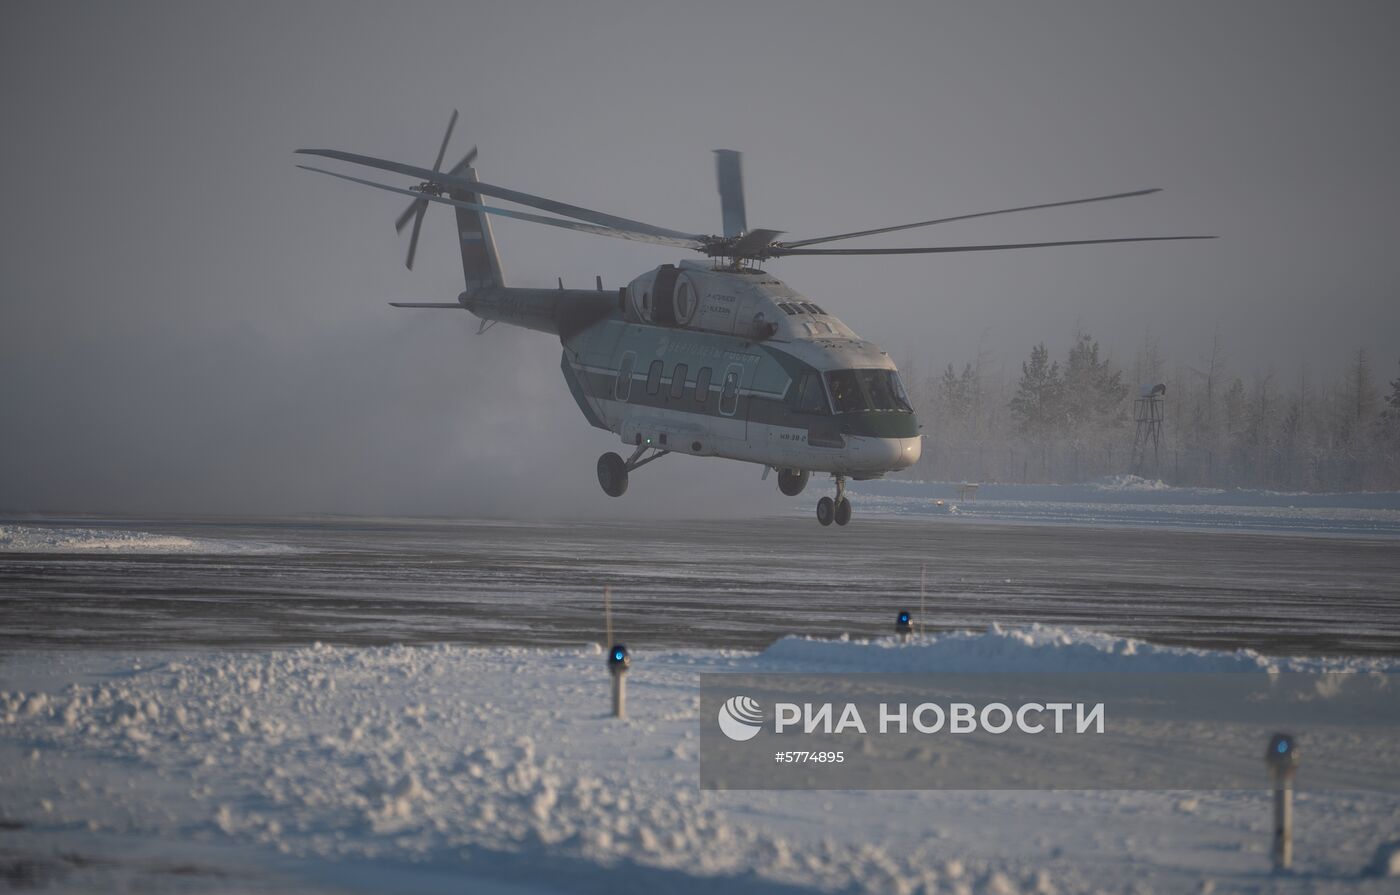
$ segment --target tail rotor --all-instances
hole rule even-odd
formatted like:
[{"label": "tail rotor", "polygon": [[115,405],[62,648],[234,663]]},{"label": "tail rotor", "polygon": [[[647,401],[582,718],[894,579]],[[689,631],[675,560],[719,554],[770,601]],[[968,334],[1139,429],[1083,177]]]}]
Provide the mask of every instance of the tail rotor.
[{"label": "tail rotor", "polygon": [[[406,258],[406,267],[412,270],[424,216],[430,201],[425,198],[418,198],[413,200],[396,221],[395,227],[400,234],[412,219],[413,226]],[[432,169],[434,173],[440,173],[443,159],[458,117],[458,111],[453,109],[441,144]],[[444,192],[444,187],[430,179],[410,188],[417,192],[439,196]],[[446,173],[450,176],[454,176],[470,165],[477,155],[477,150],[474,146],[462,159]]]}]

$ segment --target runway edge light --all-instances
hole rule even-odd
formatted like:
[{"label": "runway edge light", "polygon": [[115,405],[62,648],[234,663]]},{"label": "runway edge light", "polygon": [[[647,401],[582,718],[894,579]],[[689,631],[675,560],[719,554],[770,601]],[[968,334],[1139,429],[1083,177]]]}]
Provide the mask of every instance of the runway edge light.
[{"label": "runway edge light", "polygon": [[607,664],[612,678],[612,717],[617,718],[625,718],[625,675],[630,668],[631,660],[626,645],[619,643],[614,643],[608,653]]}]

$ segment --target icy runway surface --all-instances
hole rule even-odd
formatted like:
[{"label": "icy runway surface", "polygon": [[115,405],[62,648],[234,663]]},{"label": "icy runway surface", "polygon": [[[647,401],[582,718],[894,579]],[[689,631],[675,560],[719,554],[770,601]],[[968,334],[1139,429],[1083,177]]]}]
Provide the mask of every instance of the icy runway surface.
[{"label": "icy runway surface", "polygon": [[857,483],[852,490],[864,511],[881,516],[940,516],[968,522],[1107,527],[1142,527],[1205,531],[1302,534],[1326,537],[1400,537],[1400,492],[1290,493],[1259,490],[1167,486],[1163,481],[1119,474],[1090,483],[1061,485],[981,484],[966,500],[960,483],[921,482],[895,479]]},{"label": "icy runway surface", "polygon": [[1400,820],[1396,793],[1303,791],[1298,795],[1295,874],[1278,879],[1269,873],[1269,795],[1264,792],[702,792],[697,789],[698,677],[700,672],[959,671],[1143,671],[1396,670],[1392,659],[1274,660],[1254,654],[1186,651],[1069,630],[1033,628],[944,635],[910,643],[785,640],[760,654],[707,650],[638,650],[631,675],[627,721],[608,719],[606,675],[598,648],[549,650],[491,647],[313,647],[257,651],[18,653],[0,660],[0,825],[0,866],[21,867],[42,891],[713,892],[829,891],[882,893],[1281,892],[1374,893],[1393,891],[1394,881],[1365,874],[1372,855]]},{"label": "icy runway surface", "polygon": [[[929,631],[1044,622],[1196,647],[1251,648],[1274,654],[1400,654],[1400,542],[1391,536],[1185,530],[1174,525],[1006,524],[972,514],[933,515],[927,492],[887,498],[902,515],[885,515],[873,493],[859,499],[851,526],[822,528],[808,515],[741,521],[524,523],[348,519],[209,521],[146,519],[0,520],[46,550],[0,548],[0,650],[335,644],[456,643],[511,645],[574,645],[602,640],[601,592],[612,585],[617,636],[637,646],[761,648],[788,634],[873,636],[888,633],[900,608],[918,613],[920,570],[927,567],[926,621]],[[99,550],[72,544],[82,530]]]}]

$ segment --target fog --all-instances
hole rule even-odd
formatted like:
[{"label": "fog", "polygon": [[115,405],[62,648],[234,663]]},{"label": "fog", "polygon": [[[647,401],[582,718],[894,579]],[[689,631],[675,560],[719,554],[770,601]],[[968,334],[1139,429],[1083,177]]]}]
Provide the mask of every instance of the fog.
[{"label": "fog", "polygon": [[[917,257],[785,259],[768,267],[868,337],[926,370],[971,360],[979,344],[1012,369],[1042,339],[1059,354],[1082,326],[1121,355],[1151,331],[1169,362],[1195,363],[1219,331],[1234,369],[1339,369],[1356,347],[1368,347],[1384,379],[1394,377],[1400,321],[1396,158],[1400,156],[1400,12],[1392,3],[706,4],[508,2],[475,4],[8,4],[0,51],[5,199],[0,215],[0,510],[141,513],[378,513],[545,516],[752,514],[785,505],[755,466],[674,456],[644,468],[620,502],[600,495],[593,461],[617,439],[587,426],[560,377],[557,339],[500,326],[479,337],[469,314],[388,309],[387,300],[450,301],[462,287],[449,211],[430,208],[415,271],[404,270],[398,199],[295,169],[293,149],[319,145],[430,164],[451,108],[462,110],[448,163],[475,142],[483,179],[683,230],[719,230],[711,149],[743,150],[750,226],[785,229],[791,238],[1149,187],[1166,189],[1151,197],[936,227],[860,244],[917,245],[1212,233],[1220,240]],[[495,229],[511,286],[619,284],[676,256],[673,251],[503,221]]]}]

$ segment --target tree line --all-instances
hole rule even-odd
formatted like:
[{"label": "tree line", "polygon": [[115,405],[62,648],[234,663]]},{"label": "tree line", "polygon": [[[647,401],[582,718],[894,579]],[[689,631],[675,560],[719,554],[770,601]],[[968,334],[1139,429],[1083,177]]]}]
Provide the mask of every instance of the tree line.
[{"label": "tree line", "polygon": [[[1304,363],[1286,377],[1271,370],[1244,375],[1231,370],[1218,333],[1198,363],[1168,362],[1154,338],[1144,338],[1131,365],[1120,365],[1089,333],[1079,331],[1065,355],[1056,358],[1043,342],[1031,347],[1028,357],[1010,371],[983,347],[959,366],[949,363],[926,376],[905,363],[907,386],[925,429],[923,458],[908,474],[937,481],[1075,482],[1128,473],[1177,485],[1311,491],[1400,489],[1400,365],[1393,380],[1377,373],[1366,348],[1358,348],[1342,366],[1318,373]],[[1151,399],[1143,393],[1160,384],[1166,388],[1156,407],[1162,418],[1156,442],[1151,438]]]}]

